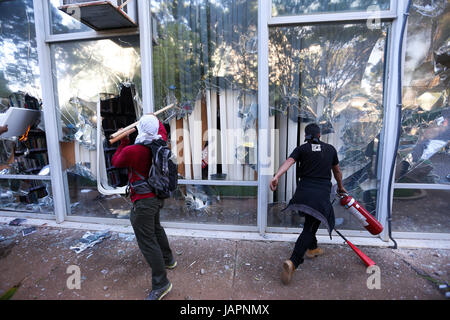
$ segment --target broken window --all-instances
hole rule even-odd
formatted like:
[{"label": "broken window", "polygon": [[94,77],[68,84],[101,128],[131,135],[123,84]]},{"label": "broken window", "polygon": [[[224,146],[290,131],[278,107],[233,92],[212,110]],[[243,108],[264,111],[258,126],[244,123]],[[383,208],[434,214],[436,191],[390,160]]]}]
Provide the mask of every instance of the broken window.
[{"label": "broken window", "polygon": [[210,180],[257,181],[257,11],[257,0],[245,1],[241,0],[219,1],[192,0],[188,1],[154,0],[151,4],[153,18],[157,21],[159,37],[153,47],[153,68],[155,111],[175,102],[176,107],[165,113],[162,117],[170,134],[171,148],[177,158],[180,177],[185,179]]},{"label": "broken window", "polygon": [[165,221],[192,223],[242,225],[256,226],[257,222],[257,187],[239,186],[222,186],[200,185],[179,185],[173,197],[164,200],[164,206],[161,210],[161,219]]},{"label": "broken window", "polygon": [[[122,126],[132,124],[123,115],[132,114],[134,120],[142,114],[139,38],[138,36],[127,36],[103,40],[70,42],[55,44],[51,47],[55,65],[54,76],[58,94],[58,113],[60,117],[60,145],[63,169],[67,175],[72,214],[77,215],[120,218],[129,215],[130,201],[121,195],[111,194],[103,194],[98,190],[99,180],[107,188],[112,189],[125,184],[122,173],[117,181],[118,170],[110,166],[110,159],[114,153],[113,146],[107,145],[107,137]],[[101,116],[100,149],[99,162],[97,162],[98,138],[97,118]],[[127,103],[121,103],[120,99],[126,99]],[[112,118],[117,121],[111,126]]]},{"label": "broken window", "polygon": [[[376,213],[378,163],[380,144],[380,136],[383,125],[383,97],[386,38],[388,25],[382,23],[379,28],[369,29],[365,23],[336,23],[320,25],[270,28],[269,60],[270,112],[269,122],[275,133],[272,138],[271,157],[276,171],[297,146],[304,143],[304,128],[310,123],[317,123],[321,128],[321,140],[334,146],[337,150],[345,188],[372,214]],[[296,216],[283,213],[277,216],[295,192],[298,179],[297,171],[294,165],[280,180],[277,191],[269,194],[268,225],[298,227],[298,220]],[[359,223],[355,221],[336,202],[335,207],[337,223],[347,229],[360,228]]]},{"label": "broken window", "polygon": [[[14,179],[0,179],[0,211],[28,212],[31,213],[53,213],[53,201],[52,197],[51,184],[50,180],[36,180]],[[49,167],[42,169],[40,175],[47,175],[46,171]]]},{"label": "broken window", "polygon": [[415,183],[450,184],[450,151],[449,147],[450,135],[450,108],[449,104],[450,82],[450,30],[449,26],[450,12],[450,6],[447,0],[414,0],[412,4],[408,23],[406,43],[406,52],[403,83],[402,129],[397,160],[396,175],[396,182]]},{"label": "broken window", "polygon": [[[6,116],[8,112],[16,109],[27,109],[27,113],[39,114],[42,109],[40,98],[41,92],[33,7],[33,0],[19,0],[15,1],[0,2],[0,19],[1,23],[0,50],[0,118]],[[1,178],[1,176],[8,177],[16,175],[49,175],[49,164],[43,119],[39,115],[36,120],[26,126],[16,122],[12,123],[5,122],[9,127],[9,131],[0,135],[0,210],[39,213],[52,213],[53,207],[50,180],[7,179]],[[11,133],[19,127],[23,127],[23,132],[17,136]]]},{"label": "broken window", "polygon": [[272,0],[272,16],[299,15],[303,14],[328,13],[358,11],[375,10],[390,10],[390,0],[315,0],[305,0],[301,1],[295,0]]}]

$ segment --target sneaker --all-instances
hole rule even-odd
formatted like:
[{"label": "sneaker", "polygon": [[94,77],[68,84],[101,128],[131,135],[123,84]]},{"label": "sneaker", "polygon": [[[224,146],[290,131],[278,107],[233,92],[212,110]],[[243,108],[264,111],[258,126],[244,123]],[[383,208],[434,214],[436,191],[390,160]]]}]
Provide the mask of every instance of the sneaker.
[{"label": "sneaker", "polygon": [[177,266],[177,262],[175,259],[173,262],[165,266],[167,269],[173,269]]},{"label": "sneaker", "polygon": [[172,287],[172,284],[169,282],[167,285],[160,289],[154,290],[151,291],[146,299],[147,300],[160,300],[171,291]]},{"label": "sneaker", "polygon": [[285,283],[285,285],[289,284],[292,278],[293,274],[295,270],[295,267],[292,261],[291,260],[288,260],[284,261],[282,266],[283,270],[281,274],[281,279],[284,285]]},{"label": "sneaker", "polygon": [[324,250],[320,248],[315,248],[317,249],[310,250],[308,249],[305,254],[307,258],[309,258],[311,259],[319,256],[323,254],[324,252]]}]

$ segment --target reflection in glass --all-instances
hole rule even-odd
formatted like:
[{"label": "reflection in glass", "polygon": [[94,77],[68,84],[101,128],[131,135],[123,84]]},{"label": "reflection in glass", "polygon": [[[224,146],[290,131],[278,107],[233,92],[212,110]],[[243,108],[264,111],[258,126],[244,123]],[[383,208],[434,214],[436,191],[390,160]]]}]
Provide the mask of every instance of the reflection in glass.
[{"label": "reflection in glass", "polygon": [[39,70],[33,8],[33,0],[20,0],[14,1],[0,2],[0,18],[1,24],[0,49],[0,113],[9,105],[8,99],[9,95],[18,91],[23,91],[37,98],[41,98],[41,93],[39,79]]},{"label": "reflection in glass", "polygon": [[165,221],[180,222],[187,222],[211,224],[246,225],[256,226],[257,220],[257,187],[231,186],[188,185],[179,185],[174,197],[164,200],[164,206],[161,210],[161,220]]},{"label": "reflection in glass", "polygon": [[[92,31],[92,29],[77,20],[73,18],[69,15],[59,10],[58,7],[62,5],[60,0],[48,0],[48,4],[51,24],[51,33],[54,34],[72,33],[79,32]],[[74,8],[72,14],[77,14],[77,8]]]},{"label": "reflection in glass", "polygon": [[[271,28],[269,49],[270,123],[275,132],[271,153],[275,171],[297,146],[304,143],[304,128],[308,123],[315,122],[321,127],[322,141],[332,144],[338,152],[345,188],[370,212],[375,214],[377,191],[377,166],[380,134],[383,126],[383,105],[384,57],[386,44],[387,26],[383,23],[379,29],[368,29],[365,24],[329,24],[323,25]],[[277,191],[271,194],[269,212],[281,207],[276,203],[284,203],[289,201],[295,191],[298,179],[296,169],[292,168],[282,177]],[[348,213],[343,212],[336,206],[336,216],[348,217]],[[350,221],[348,227],[353,227]]]},{"label": "reflection in glass", "polygon": [[[122,88],[133,88],[129,106],[130,110],[122,110],[121,113],[135,113],[135,106],[142,111],[140,98],[141,88],[139,38],[137,35],[103,40],[64,43],[52,45],[52,51],[55,62],[54,78],[57,87],[61,129],[60,144],[63,168],[67,174],[72,214],[120,217],[127,214],[130,206],[129,200],[118,195],[108,196],[101,194],[97,189],[97,179],[104,179],[108,181],[107,172],[100,171],[104,176],[97,177],[97,116],[97,103],[99,99],[111,101],[116,101]],[[104,125],[108,120],[106,114],[102,114]],[[104,132],[102,127],[102,136],[108,136],[113,132]],[[132,123],[121,123],[122,127]],[[108,116],[114,117],[114,113],[110,112]],[[116,113],[116,118],[122,116]]]},{"label": "reflection in glass", "polygon": [[415,0],[411,8],[411,12],[408,22],[406,45],[406,58],[403,85],[402,131],[397,161],[396,176],[396,182],[450,184],[450,155],[449,151],[450,131],[450,109],[449,104],[450,82],[450,67],[448,60],[450,53],[450,30],[449,26],[450,16],[450,6],[448,1],[444,0],[433,1]]},{"label": "reflection in glass", "polygon": [[[33,8],[33,0],[14,1],[0,2],[0,14],[1,28],[0,45],[1,49],[0,54],[0,113],[5,113],[10,107],[42,110],[40,99],[41,93],[36,39]],[[38,174],[41,168],[48,165],[48,158],[43,119],[39,119],[23,136],[19,137],[0,138],[0,174],[15,175],[13,174],[28,175]]]},{"label": "reflection in glass", "polygon": [[173,153],[177,155],[180,175],[187,179],[195,179],[256,180],[257,152],[256,128],[257,118],[257,0],[244,1],[240,0],[220,1],[192,0],[186,1],[162,0],[153,0],[151,4],[153,16],[158,25],[158,36],[153,47],[153,74],[156,111],[174,102],[178,107],[162,116],[170,132]]},{"label": "reflection in glass", "polygon": [[390,0],[316,0],[272,0],[272,16],[297,15],[305,14],[322,13],[346,12],[353,11],[369,11],[390,10]]},{"label": "reflection in glass", "polygon": [[0,179],[0,211],[11,211],[37,213],[51,213],[53,210],[53,202],[52,197],[51,184],[49,180],[15,180]]}]

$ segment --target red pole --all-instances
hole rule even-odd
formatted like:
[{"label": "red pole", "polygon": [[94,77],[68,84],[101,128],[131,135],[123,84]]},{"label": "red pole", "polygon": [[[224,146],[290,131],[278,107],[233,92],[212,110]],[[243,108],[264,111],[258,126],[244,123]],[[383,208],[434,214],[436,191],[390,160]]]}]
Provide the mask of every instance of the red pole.
[{"label": "red pole", "polygon": [[359,249],[343,236],[340,232],[335,229],[334,229],[338,235],[342,237],[352,249],[360,258],[365,264],[368,268],[376,263],[372,260]]}]

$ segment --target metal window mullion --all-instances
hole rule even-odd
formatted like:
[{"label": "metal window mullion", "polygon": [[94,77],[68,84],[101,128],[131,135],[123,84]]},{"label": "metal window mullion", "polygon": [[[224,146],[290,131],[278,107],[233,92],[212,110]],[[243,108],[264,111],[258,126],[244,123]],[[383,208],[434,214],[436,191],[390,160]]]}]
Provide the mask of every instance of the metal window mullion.
[{"label": "metal window mullion", "polygon": [[3,175],[0,175],[0,181],[1,179],[16,180],[51,180],[51,176],[47,176],[31,175],[12,175],[7,174]]},{"label": "metal window mullion", "polygon": [[417,189],[438,190],[450,190],[450,185],[444,184],[435,184],[415,183],[395,183],[394,182],[393,189]]},{"label": "metal window mullion", "polygon": [[340,22],[365,21],[372,20],[374,19],[389,20],[396,18],[396,12],[387,11],[373,12],[364,11],[362,12],[348,12],[338,13],[316,14],[271,17],[268,22],[269,26],[275,26],[307,24],[323,23]]},{"label": "metal window mullion", "polygon": [[116,29],[105,31],[90,31],[70,33],[52,35],[48,35],[46,39],[46,43],[64,42],[82,40],[97,40],[108,39],[112,37],[139,35],[139,30],[135,28],[131,29]]},{"label": "metal window mullion", "polygon": [[258,78],[258,194],[257,201],[258,205],[257,212],[257,224],[260,235],[264,236],[267,226],[267,219],[268,197],[269,187],[268,178],[268,168],[271,164],[267,162],[269,158],[270,148],[268,137],[269,133],[269,72],[269,28],[268,21],[270,17],[270,1],[258,0]]},{"label": "metal window mullion", "polygon": [[46,136],[49,160],[51,171],[52,194],[54,202],[54,211],[57,223],[63,222],[67,212],[66,186],[64,181],[60,150],[59,146],[58,121],[56,110],[55,93],[53,84],[51,54],[50,45],[45,42],[45,26],[47,17],[43,5],[44,0],[33,0],[35,17],[36,39],[39,64],[40,74],[40,79],[42,91],[43,111],[44,121],[46,129]]},{"label": "metal window mullion", "polygon": [[43,18],[44,28],[44,32],[45,40],[46,40],[51,36],[52,20],[49,7],[49,1],[51,0],[41,0],[42,2],[42,6],[43,12],[39,15]]},{"label": "metal window mullion", "polygon": [[[379,236],[385,241],[389,240],[388,228],[385,227],[388,225],[388,209],[387,205],[389,196],[392,200],[393,193],[388,190],[390,170],[394,157],[395,140],[388,137],[395,137],[397,132],[397,107],[398,95],[397,88],[400,76],[398,73],[398,58],[400,47],[401,28],[404,19],[403,14],[405,4],[405,0],[399,0],[397,11],[397,18],[393,22],[389,39],[387,75],[388,76],[386,92],[387,98],[386,102],[385,115],[383,150],[382,163],[382,169],[378,197],[377,209],[379,213],[379,220],[384,227],[383,231]],[[403,58],[402,63],[405,63]]]},{"label": "metal window mullion", "polygon": [[138,13],[140,37],[141,70],[142,93],[143,114],[154,112],[153,86],[152,43],[152,29],[150,1],[146,0],[138,0]]},{"label": "metal window mullion", "polygon": [[179,179],[177,184],[184,185],[201,185],[222,186],[250,186],[248,187],[254,186],[258,186],[258,181],[244,181],[226,180],[197,180]]}]

